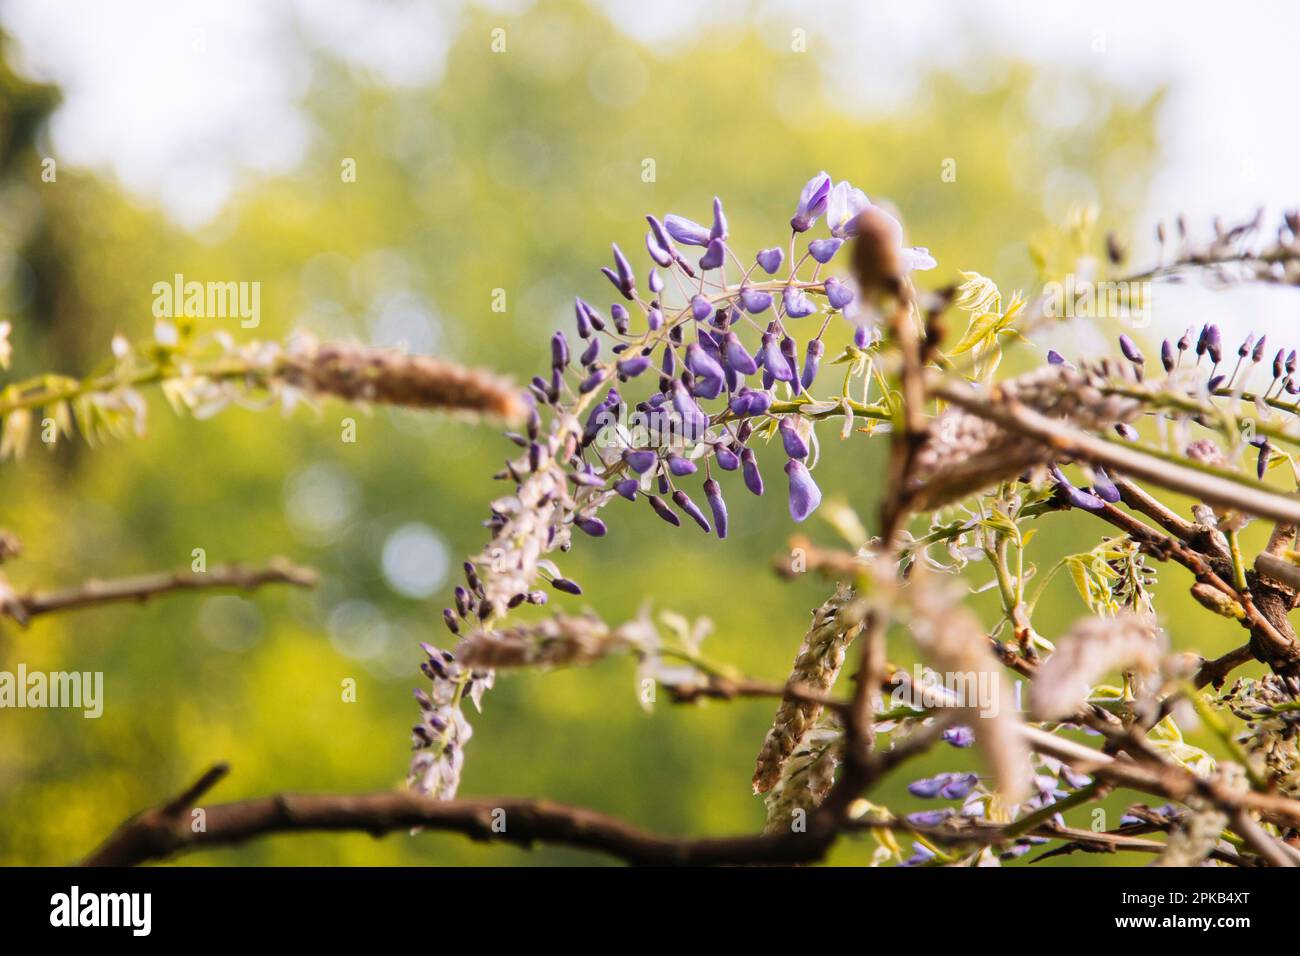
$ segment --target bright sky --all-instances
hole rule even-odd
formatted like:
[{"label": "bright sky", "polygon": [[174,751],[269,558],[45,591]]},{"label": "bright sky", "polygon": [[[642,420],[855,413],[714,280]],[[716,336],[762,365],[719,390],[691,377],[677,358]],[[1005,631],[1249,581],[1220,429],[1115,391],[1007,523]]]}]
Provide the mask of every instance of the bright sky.
[{"label": "bright sky", "polygon": [[[867,109],[898,107],[921,69],[980,38],[978,48],[1053,65],[1080,64],[1137,92],[1167,80],[1173,91],[1160,122],[1165,162],[1147,201],[1149,221],[1183,212],[1193,224],[1216,214],[1243,215],[1262,202],[1277,210],[1300,202],[1295,160],[1300,154],[1300,125],[1294,122],[1295,37],[1300,36],[1300,4],[1243,0],[1230,9],[1208,2],[949,0],[806,2],[715,0],[603,0],[629,34],[665,46],[689,41],[705,23],[750,22],[787,49],[791,28],[807,29],[810,55],[823,56],[828,79],[849,96],[869,89]],[[112,4],[73,0],[4,0],[0,20],[18,38],[17,61],[26,72],[58,82],[67,96],[51,128],[56,153],[67,162],[113,172],[129,189],[159,200],[177,221],[196,226],[210,218],[244,177],[292,168],[308,145],[310,132],[292,105],[309,80],[308,68],[284,37],[295,27],[393,83],[421,82],[437,76],[463,0],[188,0],[117,0]],[[1085,107],[1065,89],[1045,90],[1043,119],[1067,125]],[[504,9],[527,4],[527,0],[495,0],[486,6]]]}]

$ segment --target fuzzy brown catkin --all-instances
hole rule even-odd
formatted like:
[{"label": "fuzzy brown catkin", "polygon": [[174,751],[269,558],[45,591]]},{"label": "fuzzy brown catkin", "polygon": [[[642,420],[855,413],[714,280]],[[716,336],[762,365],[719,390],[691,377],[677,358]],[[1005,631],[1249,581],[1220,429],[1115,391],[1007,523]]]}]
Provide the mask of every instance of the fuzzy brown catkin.
[{"label": "fuzzy brown catkin", "polygon": [[279,375],[286,383],[320,394],[330,394],[347,400],[476,413],[515,422],[528,413],[519,390],[498,375],[425,356],[410,355],[391,349],[372,348],[340,343],[325,343],[282,358],[277,369]]},{"label": "fuzzy brown catkin", "polygon": [[[861,628],[860,616],[850,613],[854,598],[853,589],[840,585],[832,597],[814,611],[812,624],[805,636],[794,661],[788,682],[819,692],[830,691],[843,665],[846,648]],[[755,794],[767,792],[778,782],[785,765],[808,730],[815,724],[823,709],[817,702],[787,700],[781,702],[758,755],[752,783]]]},{"label": "fuzzy brown catkin", "polygon": [[[1055,457],[1054,451],[1035,441],[1009,433],[987,419],[952,406],[930,422],[925,442],[917,452],[912,475],[914,506],[921,510],[929,510],[962,498],[994,483],[1014,477],[1031,466],[1047,464]],[[996,388],[1003,401],[1014,401],[1047,416],[1064,419],[1085,430],[1097,431],[1134,420],[1141,412],[1141,404],[1135,399],[1104,393],[1097,385],[1115,369],[1093,370],[1050,365],[999,384]]]}]

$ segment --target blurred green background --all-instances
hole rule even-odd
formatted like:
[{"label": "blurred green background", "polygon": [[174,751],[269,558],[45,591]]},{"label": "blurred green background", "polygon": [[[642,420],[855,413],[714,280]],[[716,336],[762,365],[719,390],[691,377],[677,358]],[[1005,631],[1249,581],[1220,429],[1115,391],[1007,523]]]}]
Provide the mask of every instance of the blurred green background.
[{"label": "blurred green background", "polygon": [[[441,80],[423,87],[386,88],[319,48],[301,100],[315,134],[303,165],[278,178],[250,178],[213,223],[191,234],[108,182],[61,166],[56,183],[41,182],[44,126],[59,93],[4,70],[0,82],[0,302],[15,325],[12,380],[46,371],[82,374],[107,355],[112,333],[150,337],[152,283],[172,277],[262,282],[262,327],[250,332],[222,319],[241,342],[306,329],[320,336],[393,344],[499,368],[524,381],[544,363],[550,330],[569,326],[573,294],[607,307],[609,289],[597,272],[612,240],[640,253],[646,211],[704,218],[714,193],[723,197],[740,254],[782,242],[798,187],[821,168],[899,206],[913,243],[930,246],[941,267],[924,278],[938,286],[970,268],[995,277],[1006,291],[1033,283],[1027,240],[1045,224],[1040,184],[1065,169],[1091,180],[1107,225],[1123,228],[1155,165],[1154,99],[1135,101],[1079,73],[1053,77],[1089,99],[1083,123],[1045,129],[1033,101],[1036,68],[975,48],[930,73],[908,110],[858,116],[829,97],[817,56],[792,52],[781,24],[718,28],[664,51],[630,41],[596,8],[560,1],[515,14],[468,12],[459,19]],[[0,523],[23,539],[26,553],[3,569],[18,589],[185,566],[200,546],[211,564],[283,554],[322,571],[317,593],[267,589],[248,597],[197,595],[55,616],[0,632],[0,669],[104,671],[106,707],[99,721],[59,710],[0,712],[0,863],[65,864],[90,850],[120,819],[176,791],[217,759],[234,765],[213,800],[288,790],[356,791],[401,785],[405,773],[421,640],[447,640],[438,618],[461,558],[483,546],[486,504],[503,489],[488,479],[510,448],[492,428],[326,402],[318,414],[230,409],[208,422],[177,418],[155,392],[146,436],[91,449],[78,442],[0,466]],[[763,700],[641,711],[629,659],[581,670],[501,675],[469,743],[463,795],[534,795],[592,806],[668,834],[756,831],[764,813],[748,782],[773,707]],[[792,531],[782,499],[731,495],[733,538],[722,543],[615,501],[607,539],[585,540],[562,564],[588,591],[551,606],[590,607],[617,623],[648,602],[716,622],[709,652],[757,676],[781,681],[825,586],[813,580],[779,584],[768,568]],[[205,864],[549,864],[599,861],[578,851],[484,847],[451,835],[285,837],[184,859]],[[880,480],[880,442],[838,442],[825,431],[820,486],[873,516]],[[1170,627],[1195,620],[1194,645],[1214,653],[1240,640],[1232,624],[1195,618],[1178,572],[1163,570]],[[902,788],[921,774],[973,766],[973,755],[943,747],[873,795],[899,812],[921,808]],[[1041,566],[1092,544],[1086,519],[1056,515],[1033,544]],[[1049,638],[1084,610],[1065,575],[1058,577],[1035,622]],[[846,840],[831,862],[867,862],[873,844]],[[403,542],[414,548],[419,567],[384,571]],[[342,418],[358,419],[357,443],[340,442]],[[490,31],[506,28],[508,52],[492,53]],[[963,56],[979,62],[978,83],[964,82]],[[340,181],[343,159],[356,159],[356,183]],[[508,311],[491,311],[493,289],[506,289]],[[340,699],[345,678],[358,682],[356,703]],[[997,611],[984,594],[975,603],[990,625]],[[957,159],[956,182],[940,177],[948,158]],[[899,642],[890,656],[910,664],[911,648]],[[644,159],[655,160],[655,181],[642,181]],[[831,355],[847,330],[834,326]]]}]

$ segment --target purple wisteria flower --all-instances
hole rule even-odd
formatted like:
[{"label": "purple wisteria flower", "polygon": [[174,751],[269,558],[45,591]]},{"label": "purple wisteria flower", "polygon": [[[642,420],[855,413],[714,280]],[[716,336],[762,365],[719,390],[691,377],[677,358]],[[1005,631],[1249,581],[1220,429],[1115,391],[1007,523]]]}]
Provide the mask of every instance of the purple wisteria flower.
[{"label": "purple wisteria flower", "polygon": [[825,211],[832,188],[831,177],[823,171],[809,180],[800,193],[795,213],[790,222],[791,227],[797,234],[807,231]]}]

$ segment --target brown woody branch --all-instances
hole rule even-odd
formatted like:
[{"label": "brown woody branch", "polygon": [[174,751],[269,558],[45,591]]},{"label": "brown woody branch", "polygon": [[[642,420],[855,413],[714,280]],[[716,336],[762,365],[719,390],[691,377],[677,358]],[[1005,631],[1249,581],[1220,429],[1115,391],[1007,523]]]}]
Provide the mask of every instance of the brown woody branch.
[{"label": "brown woody branch", "polygon": [[92,579],[76,587],[50,591],[37,591],[11,595],[0,601],[0,616],[6,616],[25,626],[34,616],[113,603],[145,602],[156,596],[179,591],[224,589],[249,591],[270,584],[284,584],[308,588],[317,585],[318,577],[314,570],[277,557],[263,567],[247,568],[234,564],[217,567],[205,572],[177,572],[152,574],[104,581]]}]

